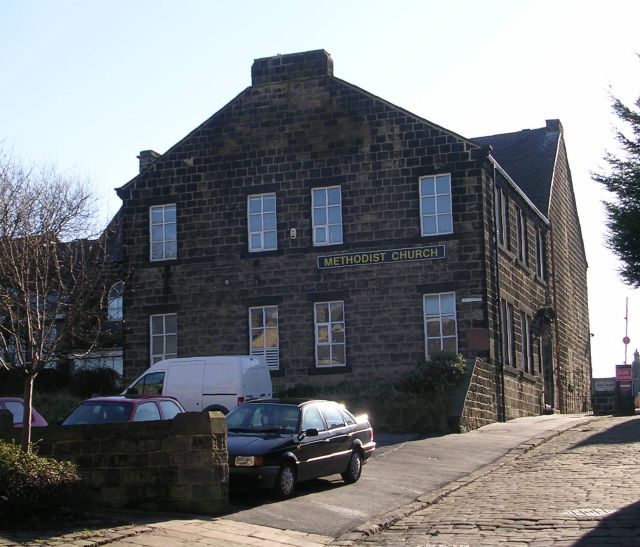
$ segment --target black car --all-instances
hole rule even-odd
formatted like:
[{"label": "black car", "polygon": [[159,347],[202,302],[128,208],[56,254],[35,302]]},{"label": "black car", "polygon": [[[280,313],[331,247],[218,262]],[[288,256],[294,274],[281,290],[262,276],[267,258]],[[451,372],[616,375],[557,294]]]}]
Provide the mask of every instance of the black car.
[{"label": "black car", "polygon": [[372,428],[365,415],[357,418],[342,405],[336,402],[319,400],[260,400],[244,403],[232,410],[227,416],[230,484],[232,488],[251,486],[271,488],[277,497],[284,498],[292,496],[297,482],[340,473],[345,483],[354,483],[360,478],[362,466],[375,449]]}]

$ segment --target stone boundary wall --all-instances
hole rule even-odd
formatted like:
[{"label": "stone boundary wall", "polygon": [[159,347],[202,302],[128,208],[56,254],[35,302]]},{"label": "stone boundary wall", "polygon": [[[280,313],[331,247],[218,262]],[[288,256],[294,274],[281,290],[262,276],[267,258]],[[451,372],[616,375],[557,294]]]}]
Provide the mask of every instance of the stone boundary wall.
[{"label": "stone boundary wall", "polygon": [[497,419],[496,392],[495,371],[493,366],[489,364],[486,360],[478,358],[473,365],[462,409],[462,413],[459,419],[458,426],[458,432],[467,432],[495,422]]},{"label": "stone boundary wall", "polygon": [[[225,417],[218,412],[198,413],[178,414],[173,420],[99,425],[53,426],[32,429],[32,438],[40,455],[73,462],[89,492],[89,500],[99,505],[115,508],[127,507],[145,509],[211,514],[222,513],[228,507],[228,471]],[[20,429],[1,428],[0,439],[20,441]]]},{"label": "stone boundary wall", "polygon": [[521,417],[542,415],[544,411],[543,391],[542,378],[540,374],[533,375],[526,373],[520,369],[506,366],[504,373],[506,416],[506,421]]}]

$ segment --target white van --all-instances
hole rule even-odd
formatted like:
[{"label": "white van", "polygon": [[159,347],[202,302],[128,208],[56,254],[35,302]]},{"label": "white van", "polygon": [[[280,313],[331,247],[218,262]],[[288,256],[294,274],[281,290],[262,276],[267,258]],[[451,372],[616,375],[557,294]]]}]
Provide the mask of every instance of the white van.
[{"label": "white van", "polygon": [[174,397],[179,400],[187,411],[219,411],[225,414],[240,403],[251,399],[272,397],[272,384],[270,374],[265,361],[256,357],[244,355],[240,356],[210,356],[168,359],[156,363],[147,370],[124,391],[123,395],[166,395]]}]

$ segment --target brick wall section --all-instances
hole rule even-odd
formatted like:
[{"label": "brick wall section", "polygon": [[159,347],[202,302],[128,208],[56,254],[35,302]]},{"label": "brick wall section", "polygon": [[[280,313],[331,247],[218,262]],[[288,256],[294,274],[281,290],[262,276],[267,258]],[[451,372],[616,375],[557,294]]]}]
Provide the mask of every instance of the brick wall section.
[{"label": "brick wall section", "polygon": [[561,137],[553,183],[549,217],[552,227],[551,237],[553,250],[552,278],[553,294],[557,314],[554,351],[559,374],[556,378],[556,389],[560,389],[558,396],[561,411],[569,413],[586,411],[590,408],[591,370],[590,331],[588,312],[587,277],[587,264],[568,162],[563,138]]},{"label": "brick wall section", "polygon": [[[457,300],[471,296],[485,297],[486,267],[482,176],[484,159],[475,145],[327,74],[252,86],[156,161],[155,166],[119,192],[124,202],[126,265],[132,272],[125,297],[126,334],[124,363],[129,380],[149,367],[149,315],[153,313],[178,313],[178,356],[249,352],[248,306],[278,304],[281,369],[274,377],[274,388],[395,376],[424,359],[423,293],[455,290]],[[321,370],[315,368],[313,302],[342,299],[345,304],[347,352],[347,368]],[[418,176],[451,172],[455,234],[439,237],[420,237]],[[445,244],[447,257],[442,260],[373,265],[343,269],[317,270],[317,255],[428,245]],[[344,245],[313,248],[311,228],[311,188],[328,185],[342,186]],[[277,193],[278,251],[263,253],[247,253],[247,194],[273,192]],[[148,221],[149,205],[176,202],[178,222],[178,260],[159,264],[149,262]],[[485,304],[472,306],[458,305],[459,348],[472,360],[479,352],[467,349],[467,334],[471,328],[488,329]],[[297,239],[289,239],[290,228],[297,228]]]},{"label": "brick wall section", "polygon": [[[173,420],[122,424],[47,427],[32,429],[32,440],[37,443],[39,455],[74,462],[84,483],[90,493],[90,499],[99,505],[114,508],[123,507],[208,514],[219,514],[228,507],[228,473],[226,439],[226,421],[220,413],[188,413],[178,415]],[[19,439],[20,430],[10,429],[0,430],[0,437]]]}]

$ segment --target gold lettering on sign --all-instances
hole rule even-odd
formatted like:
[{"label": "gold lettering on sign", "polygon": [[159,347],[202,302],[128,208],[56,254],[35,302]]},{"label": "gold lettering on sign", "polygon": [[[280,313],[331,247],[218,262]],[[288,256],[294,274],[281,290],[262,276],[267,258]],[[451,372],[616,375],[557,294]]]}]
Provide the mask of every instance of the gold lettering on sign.
[{"label": "gold lettering on sign", "polygon": [[445,254],[445,249],[443,245],[428,247],[376,251],[330,256],[326,256],[318,257],[318,268],[331,268],[353,266],[370,264],[387,263],[428,259],[444,258]]}]

